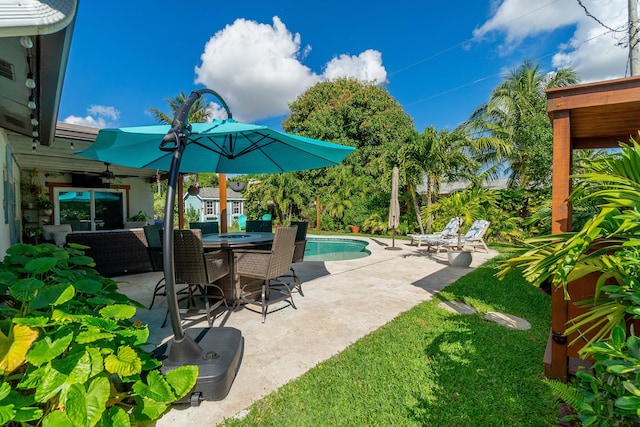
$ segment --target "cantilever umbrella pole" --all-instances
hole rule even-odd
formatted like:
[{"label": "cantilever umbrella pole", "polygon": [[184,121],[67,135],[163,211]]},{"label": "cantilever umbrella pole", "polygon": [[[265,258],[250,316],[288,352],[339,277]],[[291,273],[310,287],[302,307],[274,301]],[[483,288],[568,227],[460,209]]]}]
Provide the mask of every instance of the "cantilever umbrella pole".
[{"label": "cantilever umbrella pole", "polygon": [[169,316],[174,334],[174,341],[169,356],[169,360],[183,360],[187,361],[199,356],[201,350],[197,344],[185,335],[180,318],[178,300],[175,290],[175,270],[173,252],[173,234],[174,208],[176,196],[176,186],[178,181],[182,154],[186,147],[185,141],[187,129],[186,123],[189,112],[193,104],[202,94],[207,93],[213,94],[220,100],[230,119],[231,114],[225,102],[216,92],[209,89],[202,89],[197,91],[193,91],[181,106],[174,117],[170,131],[165,135],[160,146],[160,150],[173,153],[169,175],[169,179],[165,204],[165,225],[163,233],[163,264]]}]

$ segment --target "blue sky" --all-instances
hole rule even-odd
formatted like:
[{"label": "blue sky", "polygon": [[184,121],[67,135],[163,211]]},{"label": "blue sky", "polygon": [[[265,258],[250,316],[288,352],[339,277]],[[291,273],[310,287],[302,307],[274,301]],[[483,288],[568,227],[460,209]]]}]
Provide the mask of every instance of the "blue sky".
[{"label": "blue sky", "polygon": [[87,0],[80,1],[58,120],[101,128],[155,124],[147,109],[153,106],[169,113],[165,99],[206,86],[223,95],[236,119],[280,128],[290,102],[318,81],[346,75],[383,84],[411,117],[418,131],[430,126],[451,129],[467,118],[490,94],[505,73],[528,59],[539,63],[544,72],[567,66],[575,68],[584,82],[626,77],[626,53],[623,42],[627,0],[581,0],[582,5],[597,19],[590,18],[577,0],[500,0],[457,2],[374,1],[362,2],[329,0],[312,5],[291,1],[246,1],[230,2],[145,0],[104,2]]}]

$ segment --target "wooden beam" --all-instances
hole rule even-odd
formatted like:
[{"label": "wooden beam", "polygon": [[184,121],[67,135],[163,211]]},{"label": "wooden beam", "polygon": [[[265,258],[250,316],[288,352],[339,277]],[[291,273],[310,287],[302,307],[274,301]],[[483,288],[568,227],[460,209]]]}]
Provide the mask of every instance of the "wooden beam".
[{"label": "wooden beam", "polygon": [[607,106],[625,103],[637,103],[640,98],[640,77],[626,78],[573,86],[549,89],[546,91],[548,108],[549,112],[606,105]]},{"label": "wooden beam", "polygon": [[553,122],[553,166],[552,189],[552,233],[555,234],[571,230],[571,207],[568,199],[571,189],[571,185],[570,181],[572,148],[571,143],[570,120],[570,115],[569,111],[560,111],[554,113]]}]

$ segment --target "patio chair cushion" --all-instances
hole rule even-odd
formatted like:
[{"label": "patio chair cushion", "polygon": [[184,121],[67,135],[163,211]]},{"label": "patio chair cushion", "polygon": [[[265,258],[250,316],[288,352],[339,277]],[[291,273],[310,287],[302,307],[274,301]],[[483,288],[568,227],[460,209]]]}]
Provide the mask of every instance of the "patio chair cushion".
[{"label": "patio chair cushion", "polygon": [[68,234],[72,232],[72,228],[70,224],[61,224],[57,225],[43,225],[42,227],[44,231],[44,239],[52,242],[58,246],[62,247],[66,242],[66,238]]}]

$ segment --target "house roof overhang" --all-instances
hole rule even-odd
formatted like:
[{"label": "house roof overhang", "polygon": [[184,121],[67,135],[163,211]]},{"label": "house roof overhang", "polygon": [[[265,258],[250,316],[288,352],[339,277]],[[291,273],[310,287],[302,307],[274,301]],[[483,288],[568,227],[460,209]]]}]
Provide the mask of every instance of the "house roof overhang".
[{"label": "house roof overhang", "polygon": [[[61,174],[77,172],[87,172],[98,173],[106,170],[103,162],[89,159],[73,154],[77,151],[88,148],[96,139],[99,129],[68,123],[58,122],[54,139],[50,145],[40,146],[34,151],[31,146],[31,138],[17,133],[7,132],[8,141],[13,157],[21,170],[36,170],[53,174]],[[109,169],[117,175],[126,175],[137,176],[153,180],[159,172],[163,180],[165,175],[164,171],[157,171],[149,169],[141,169],[125,167],[112,164]]]},{"label": "house roof overhang", "polygon": [[[55,135],[57,117],[76,15],[78,0],[12,0],[0,2],[0,127],[4,128],[25,136],[32,137],[33,127],[30,114],[34,113],[38,121],[39,141],[42,145],[52,145]],[[37,86],[33,91],[37,107],[34,112],[26,106],[32,90],[24,85],[30,68]],[[31,49],[24,48],[20,42],[22,36],[29,36],[33,44]]]}]

